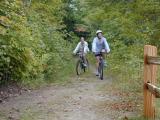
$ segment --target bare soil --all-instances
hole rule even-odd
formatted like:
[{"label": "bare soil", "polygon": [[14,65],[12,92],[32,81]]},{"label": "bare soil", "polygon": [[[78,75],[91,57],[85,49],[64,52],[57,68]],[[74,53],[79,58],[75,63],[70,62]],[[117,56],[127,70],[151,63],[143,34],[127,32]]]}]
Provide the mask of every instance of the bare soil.
[{"label": "bare soil", "polygon": [[[85,74],[79,77],[71,77],[70,83],[63,85],[52,85],[48,87],[42,88],[38,90],[29,91],[25,92],[21,95],[13,96],[0,103],[0,120],[110,120],[129,119],[127,118],[133,116],[137,113],[133,110],[132,105],[130,105],[131,109],[125,109],[129,107],[127,105],[120,101],[121,99],[119,95],[117,95],[112,87],[112,79],[106,76],[104,80],[101,80],[93,74]],[[123,104],[125,105],[119,105],[123,107],[121,108],[117,107],[117,103]]]}]

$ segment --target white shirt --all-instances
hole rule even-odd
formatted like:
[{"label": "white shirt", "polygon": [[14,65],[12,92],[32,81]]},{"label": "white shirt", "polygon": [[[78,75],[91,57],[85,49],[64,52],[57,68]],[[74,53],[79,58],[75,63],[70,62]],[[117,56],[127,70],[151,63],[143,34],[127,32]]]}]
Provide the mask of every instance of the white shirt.
[{"label": "white shirt", "polygon": [[[85,54],[88,52],[89,52],[88,44],[85,40],[83,45],[81,42],[78,43],[74,51],[72,52],[75,54],[78,52],[82,52],[82,50]],[[84,50],[85,51],[83,51],[83,50]]]}]

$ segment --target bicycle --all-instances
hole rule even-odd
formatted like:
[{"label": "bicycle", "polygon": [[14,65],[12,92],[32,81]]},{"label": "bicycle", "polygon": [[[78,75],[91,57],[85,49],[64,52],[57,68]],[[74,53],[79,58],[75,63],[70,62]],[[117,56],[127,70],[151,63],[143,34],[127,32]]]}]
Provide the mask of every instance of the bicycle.
[{"label": "bicycle", "polygon": [[99,64],[98,69],[99,77],[102,81],[104,76],[104,74],[103,76],[104,64],[102,53],[100,53],[99,56]]},{"label": "bicycle", "polygon": [[[76,71],[77,75],[79,75],[83,72],[81,71],[86,72],[87,67],[88,69],[89,63],[87,57],[86,60],[86,64],[85,62],[84,58],[85,59],[83,54],[81,53],[77,53],[79,56],[79,58],[76,64]],[[88,66],[83,65],[85,64]]]}]

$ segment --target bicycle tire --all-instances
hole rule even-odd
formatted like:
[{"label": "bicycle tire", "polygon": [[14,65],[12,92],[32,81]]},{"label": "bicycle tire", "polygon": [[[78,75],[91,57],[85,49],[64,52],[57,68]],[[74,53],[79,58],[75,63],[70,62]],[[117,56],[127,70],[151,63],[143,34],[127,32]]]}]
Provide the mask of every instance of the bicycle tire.
[{"label": "bicycle tire", "polygon": [[103,79],[103,62],[102,60],[99,64],[99,69],[98,67],[99,73],[99,77],[102,81]]},{"label": "bicycle tire", "polygon": [[77,75],[80,75],[82,72],[82,65],[81,60],[78,60],[76,64],[76,71]]},{"label": "bicycle tire", "polygon": [[83,71],[86,72],[86,67],[83,66]]},{"label": "bicycle tire", "polygon": [[101,70],[100,79],[103,80],[103,62],[101,65]]}]

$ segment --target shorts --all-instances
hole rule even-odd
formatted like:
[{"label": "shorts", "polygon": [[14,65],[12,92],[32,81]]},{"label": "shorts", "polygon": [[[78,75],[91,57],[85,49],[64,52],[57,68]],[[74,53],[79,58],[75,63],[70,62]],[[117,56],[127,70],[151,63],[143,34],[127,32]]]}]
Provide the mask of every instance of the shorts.
[{"label": "shorts", "polygon": [[95,57],[102,56],[102,53],[95,53]]}]

